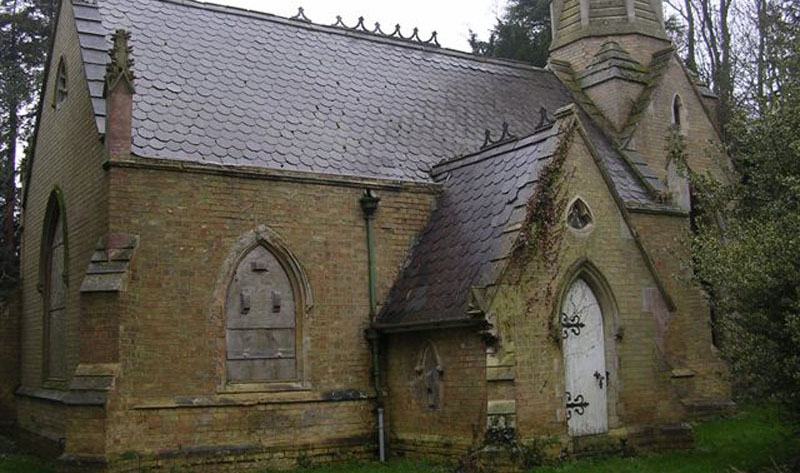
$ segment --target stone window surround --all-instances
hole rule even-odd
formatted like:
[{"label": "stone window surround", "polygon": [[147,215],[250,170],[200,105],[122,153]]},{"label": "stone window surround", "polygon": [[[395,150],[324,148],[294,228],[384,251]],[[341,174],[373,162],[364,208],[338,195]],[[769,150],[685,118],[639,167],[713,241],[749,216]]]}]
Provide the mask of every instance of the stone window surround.
[{"label": "stone window surround", "polygon": [[[570,231],[579,236],[588,236],[595,229],[595,220],[594,213],[585,199],[579,195],[575,195],[569,202],[566,208],[567,209],[564,215],[564,221],[567,227]],[[577,228],[571,225],[569,221],[570,212],[572,209],[580,201],[586,209],[590,218],[590,220],[588,224],[582,228]]]},{"label": "stone window surround", "polygon": [[685,136],[687,134],[688,126],[688,113],[684,101],[679,93],[676,92],[673,96],[671,103],[671,109],[670,114],[671,120],[671,124],[676,127],[679,133]]},{"label": "stone window surround", "polygon": [[[295,391],[311,391],[310,371],[307,361],[310,348],[310,336],[305,326],[313,307],[313,294],[305,271],[299,261],[284,242],[280,236],[265,225],[261,225],[255,229],[247,232],[241,236],[228,252],[217,278],[214,296],[209,315],[221,341],[218,345],[217,354],[217,373],[218,381],[217,394]],[[289,381],[242,383],[229,383],[226,370],[227,348],[225,341],[225,302],[230,282],[242,259],[258,246],[263,246],[275,256],[288,274],[295,296],[297,343],[296,349],[297,369],[297,379]]]}]

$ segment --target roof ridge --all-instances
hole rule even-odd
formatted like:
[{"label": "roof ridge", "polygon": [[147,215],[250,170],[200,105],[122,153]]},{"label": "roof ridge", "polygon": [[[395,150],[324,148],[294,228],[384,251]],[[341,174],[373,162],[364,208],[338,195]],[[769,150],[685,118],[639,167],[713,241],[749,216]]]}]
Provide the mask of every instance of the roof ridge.
[{"label": "roof ridge", "polygon": [[[270,13],[238,7],[197,0],[152,0],[157,2],[174,4],[186,7],[240,16],[278,23],[299,28],[312,30],[397,46],[466,59],[481,63],[486,63],[516,69],[540,72],[550,72],[546,68],[534,66],[520,61],[488,57],[422,42],[413,42],[406,39],[401,39],[345,28],[309,22],[301,19],[293,19]],[[74,0],[82,3],[95,4],[99,0]]]},{"label": "roof ridge", "polygon": [[533,132],[512,140],[502,142],[481,150],[449,159],[436,164],[431,169],[431,176],[435,177],[444,173],[472,165],[512,151],[540,143],[560,133],[560,129],[553,123],[538,129]]}]

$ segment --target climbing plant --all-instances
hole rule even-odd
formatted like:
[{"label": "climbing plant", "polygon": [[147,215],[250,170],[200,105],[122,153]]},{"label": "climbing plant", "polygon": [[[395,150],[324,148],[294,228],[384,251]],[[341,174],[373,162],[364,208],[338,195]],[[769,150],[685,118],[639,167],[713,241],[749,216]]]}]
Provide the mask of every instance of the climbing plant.
[{"label": "climbing plant", "polygon": [[564,219],[568,197],[565,191],[566,179],[575,171],[568,169],[565,165],[569,147],[578,123],[573,119],[569,119],[561,125],[559,143],[550,159],[539,174],[535,189],[526,206],[526,217],[515,251],[515,260],[519,261],[521,267],[526,267],[530,263],[537,265],[537,270],[532,272],[537,280],[534,285],[537,289],[530,294],[527,301],[528,311],[535,307],[546,307],[551,306],[555,295],[555,283],[559,267],[559,258],[565,230]]}]

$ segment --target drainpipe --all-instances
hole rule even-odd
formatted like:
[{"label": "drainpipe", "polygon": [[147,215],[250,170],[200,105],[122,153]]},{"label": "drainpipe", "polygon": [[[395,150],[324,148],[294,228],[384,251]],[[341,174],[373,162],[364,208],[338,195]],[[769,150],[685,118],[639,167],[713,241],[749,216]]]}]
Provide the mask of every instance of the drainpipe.
[{"label": "drainpipe", "polygon": [[366,225],[368,257],[368,287],[370,308],[369,315],[371,327],[366,331],[366,336],[370,343],[372,354],[372,372],[373,380],[376,392],[378,435],[380,461],[385,462],[384,402],[381,387],[380,354],[379,334],[372,326],[377,314],[377,275],[375,251],[374,220],[374,215],[379,205],[380,199],[372,189],[366,189],[361,197],[360,202]]}]

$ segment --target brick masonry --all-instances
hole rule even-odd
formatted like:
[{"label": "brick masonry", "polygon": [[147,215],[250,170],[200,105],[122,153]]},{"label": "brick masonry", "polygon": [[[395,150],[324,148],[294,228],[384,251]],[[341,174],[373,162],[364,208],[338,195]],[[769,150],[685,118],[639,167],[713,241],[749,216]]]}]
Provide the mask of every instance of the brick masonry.
[{"label": "brick masonry", "polygon": [[[104,158],[103,145],[98,136],[85,77],[79,45],[70,2],[62,2],[48,79],[37,136],[36,149],[23,212],[22,261],[22,283],[21,376],[22,386],[36,395],[19,398],[17,423],[20,428],[36,433],[57,443],[66,436],[66,411],[51,399],[61,399],[69,381],[46,383],[43,377],[43,333],[44,311],[40,289],[40,256],[44,217],[51,192],[57,188],[63,193],[66,212],[65,221],[68,234],[67,291],[66,356],[67,373],[73,373],[79,362],[81,322],[79,289],[96,242],[107,230],[108,182],[103,166]],[[68,96],[58,107],[54,107],[55,71],[60,58],[65,61],[68,80]],[[90,345],[93,340],[83,340]]]},{"label": "brick masonry", "polygon": [[[130,156],[125,147],[113,146],[111,158],[97,134],[70,3],[64,1],[52,58],[65,58],[70,83],[68,99],[57,108],[51,107],[54,75],[50,73],[24,212],[21,329],[17,332],[11,312],[3,312],[2,347],[14,359],[14,333],[20,333],[20,392],[16,398],[17,426],[25,433],[63,450],[66,462],[91,461],[117,471],[184,465],[202,471],[241,470],[370,456],[375,450],[375,390],[370,377],[370,351],[363,333],[369,324],[366,231],[359,200],[365,188],[375,188],[382,200],[375,219],[379,301],[385,298],[437,199],[437,186],[252,169],[194,165]],[[491,313],[498,342],[487,346],[487,338],[468,328],[386,335],[384,360],[389,442],[394,452],[426,456],[461,454],[481,442],[490,417],[500,418],[526,439],[549,435],[566,437],[561,349],[552,331],[560,295],[579,269],[588,268],[605,296],[607,357],[613,385],[609,407],[611,436],[640,435],[648,445],[679,431],[651,426],[682,422],[692,404],[730,399],[724,368],[711,344],[708,310],[699,290],[686,282],[682,239],[688,228],[688,217],[621,210],[581,134],[575,134],[565,165],[565,203],[579,195],[589,206],[596,222],[590,233],[565,231],[556,266],[547,268],[520,259],[492,291]],[[302,315],[304,384],[296,389],[233,389],[224,381],[225,334],[221,304],[227,285],[227,263],[237,258],[237,243],[258,228],[268,228],[298,261],[313,293],[313,304]],[[64,195],[69,240],[66,369],[71,379],[53,383],[43,379],[43,320],[39,257],[48,196],[56,186]],[[665,179],[665,141],[673,96],[679,92],[687,111],[686,133],[690,166],[722,175],[724,157],[717,148],[718,138],[697,95],[678,64],[671,64],[634,138],[653,171]],[[100,237],[120,234],[136,236],[136,247],[125,271],[123,290],[81,294],[80,288]],[[417,364],[427,342],[435,346],[442,365],[441,407],[433,410],[422,404]],[[580,71],[602,45],[602,38],[588,38],[553,52]],[[665,44],[654,39],[620,36],[617,41],[643,64]],[[15,366],[0,363],[0,414],[9,412],[8,394],[15,388]],[[657,280],[677,306],[671,313]],[[102,401],[85,403],[85,393],[101,394]],[[638,232],[649,255],[644,256],[633,235]],[[110,102],[126,110],[124,94]],[[77,389],[107,380],[101,389]],[[654,260],[655,274],[646,265],[647,256]]]},{"label": "brick masonry", "polygon": [[[480,442],[486,427],[486,395],[485,346],[480,336],[472,329],[452,329],[448,330],[401,334],[387,335],[386,348],[387,371],[386,384],[390,406],[388,421],[390,447],[393,452],[414,456],[441,456],[466,451]],[[430,343],[438,354],[442,369],[440,395],[441,401],[439,409],[431,409],[426,405],[422,374],[417,371],[423,351]]]},{"label": "brick masonry", "polygon": [[[133,443],[141,453],[182,446],[238,443],[285,447],[297,444],[298,435],[309,445],[339,439],[369,439],[373,433],[372,404],[363,400],[336,401],[337,393],[356,392],[371,398],[374,392],[369,379],[370,352],[363,334],[369,323],[365,224],[359,204],[363,188],[297,183],[185,172],[111,167],[111,230],[139,234],[140,241],[127,290],[121,297],[120,320],[121,374],[117,380],[120,410],[114,413],[108,446],[111,453],[123,453]],[[303,391],[272,393],[226,393],[220,361],[224,356],[224,331],[221,314],[212,312],[215,294],[223,294],[217,286],[223,262],[240,236],[263,224],[281,236],[306,271],[315,300],[302,325],[309,345],[305,368],[311,386]],[[435,194],[429,191],[378,190],[382,202],[376,214],[378,287],[381,297],[387,292],[415,236],[425,221]],[[182,403],[208,403],[214,406],[187,409]]]}]

